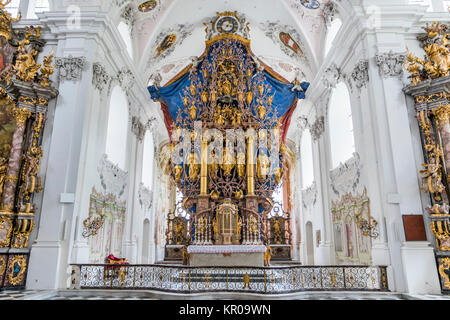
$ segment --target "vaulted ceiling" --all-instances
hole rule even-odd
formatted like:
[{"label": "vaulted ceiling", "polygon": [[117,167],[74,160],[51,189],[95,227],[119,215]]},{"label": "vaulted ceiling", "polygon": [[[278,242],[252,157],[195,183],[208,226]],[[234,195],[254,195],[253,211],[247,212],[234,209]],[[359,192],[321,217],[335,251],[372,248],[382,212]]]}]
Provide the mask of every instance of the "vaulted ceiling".
[{"label": "vaulted ceiling", "polygon": [[[274,0],[229,0],[221,1],[199,0],[166,0],[157,3],[156,7],[148,12],[137,11],[135,26],[133,31],[139,66],[140,70],[144,70],[147,78],[156,73],[161,74],[164,83],[172,77],[190,62],[190,57],[202,55],[205,47],[205,27],[203,23],[216,16],[216,12],[235,11],[246,16],[250,28],[251,46],[254,53],[288,80],[293,80],[298,72],[300,77],[310,81],[314,78],[319,66],[325,31],[325,24],[322,15],[324,4],[329,1]],[[165,36],[174,32],[178,37],[172,48],[162,56],[155,58],[154,52]],[[301,51],[300,55],[282,44],[278,37],[279,31],[288,33],[299,46]],[[317,9],[313,3],[321,3]]]}]

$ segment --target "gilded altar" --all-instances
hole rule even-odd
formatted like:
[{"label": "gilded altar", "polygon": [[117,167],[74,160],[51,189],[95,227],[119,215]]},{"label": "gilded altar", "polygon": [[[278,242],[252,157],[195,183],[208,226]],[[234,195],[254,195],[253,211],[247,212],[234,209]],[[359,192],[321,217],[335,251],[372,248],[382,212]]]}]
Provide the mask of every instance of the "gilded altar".
[{"label": "gilded altar", "polygon": [[[290,83],[272,70],[253,54],[250,47],[249,26],[244,17],[236,12],[223,12],[216,15],[206,26],[206,50],[200,57],[192,58],[192,63],[161,88],[158,82],[148,88],[153,100],[160,102],[170,140],[170,157],[166,166],[176,189],[182,193],[182,199],[169,214],[166,252],[180,249],[172,246],[188,245],[188,247],[209,246],[260,246],[277,245],[290,247],[290,216],[280,217],[274,225],[270,213],[274,206],[273,193],[285,177],[288,167],[289,148],[284,144],[291,117],[299,99],[304,99],[309,84],[298,79]],[[182,212],[186,218],[186,225],[176,224],[173,215]],[[232,21],[232,28],[225,30],[223,24],[227,21]],[[258,253],[261,259],[258,265],[263,262],[264,251]]]},{"label": "gilded altar", "polygon": [[[52,85],[50,77],[54,72],[53,53],[45,57],[38,57],[46,42],[41,37],[41,28],[28,26],[23,29],[17,30],[13,27],[13,23],[19,21],[21,17],[12,17],[4,8],[10,1],[0,0],[0,39],[2,51],[0,55],[0,288],[24,288],[26,280],[32,232],[35,226],[35,219],[38,209],[34,202],[34,195],[42,191],[42,183],[41,178],[38,174],[44,152],[42,142],[47,116],[49,102],[57,96],[58,92]],[[37,63],[39,58],[43,63]]]},{"label": "gilded altar", "polygon": [[441,281],[442,292],[450,293],[450,266],[448,257],[450,250],[450,142],[450,55],[450,30],[448,25],[439,22],[435,22],[423,28],[425,33],[419,35],[418,39],[422,44],[425,54],[423,59],[416,57],[408,50],[407,60],[405,66],[410,74],[411,84],[404,88],[404,92],[414,98],[414,106],[422,141],[424,162],[419,173],[421,177],[421,190],[430,196],[430,205],[424,214],[424,221],[430,227],[438,267],[438,271]]}]

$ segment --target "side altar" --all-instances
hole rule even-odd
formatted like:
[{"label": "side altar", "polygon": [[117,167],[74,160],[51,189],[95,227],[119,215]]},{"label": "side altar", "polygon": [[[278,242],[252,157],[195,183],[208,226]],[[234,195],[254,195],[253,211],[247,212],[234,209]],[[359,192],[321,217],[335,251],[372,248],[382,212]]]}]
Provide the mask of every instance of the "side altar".
[{"label": "side altar", "polygon": [[[170,158],[166,165],[174,186],[183,196],[168,215],[166,234],[166,261],[180,261],[191,266],[262,266],[270,260],[271,246],[278,246],[274,252],[290,251],[290,215],[282,209],[276,209],[273,193],[285,180],[288,172],[287,159],[289,151],[285,141],[291,118],[299,99],[304,99],[309,84],[296,79],[292,83],[280,76],[252,53],[249,38],[249,25],[244,16],[234,12],[222,12],[207,24],[206,51],[161,88],[158,82],[148,88],[152,99],[160,102],[170,140]],[[157,74],[152,79],[160,79]],[[283,256],[290,257],[289,252]]]}]

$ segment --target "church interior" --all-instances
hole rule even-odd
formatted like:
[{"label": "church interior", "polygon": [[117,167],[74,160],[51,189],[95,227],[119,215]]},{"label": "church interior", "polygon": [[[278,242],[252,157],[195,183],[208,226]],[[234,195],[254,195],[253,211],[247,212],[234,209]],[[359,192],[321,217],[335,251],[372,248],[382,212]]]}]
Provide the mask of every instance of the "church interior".
[{"label": "church interior", "polygon": [[225,298],[372,299],[450,299],[450,1],[432,0],[103,0],[0,0],[0,299],[67,299],[71,297],[124,298],[131,297],[184,297]]}]

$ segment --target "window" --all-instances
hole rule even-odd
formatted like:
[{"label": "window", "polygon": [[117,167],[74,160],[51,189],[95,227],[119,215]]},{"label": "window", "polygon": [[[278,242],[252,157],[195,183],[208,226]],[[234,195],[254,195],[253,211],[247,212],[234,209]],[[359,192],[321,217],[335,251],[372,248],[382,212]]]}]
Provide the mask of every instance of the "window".
[{"label": "window", "polygon": [[269,218],[272,218],[278,216],[282,216],[283,214],[283,210],[282,210],[284,206],[283,203],[284,203],[284,199],[283,190],[284,190],[282,181],[280,183],[274,191],[272,195],[272,199],[275,205],[274,206],[269,214]]},{"label": "window", "polygon": [[20,0],[13,0],[5,7],[6,11],[10,13],[12,17],[16,17],[18,14],[19,10]]},{"label": "window", "polygon": [[176,194],[176,209],[175,216],[180,216],[188,220],[190,219],[190,215],[183,209],[182,204],[184,197],[181,191],[177,187]]},{"label": "window", "polygon": [[126,153],[128,130],[128,104],[126,96],[122,89],[118,85],[112,91],[109,111],[106,146],[106,153],[108,156],[109,160],[116,164],[118,164],[120,168],[125,169],[126,161]]},{"label": "window", "polygon": [[342,21],[339,19],[334,19],[331,23],[327,31],[327,33],[325,41],[325,56],[327,55],[330,50],[332,46],[332,44],[338,33],[342,25]]},{"label": "window", "polygon": [[302,183],[302,188],[305,189],[310,186],[311,186],[314,180],[314,173],[312,141],[311,135],[309,130],[305,129],[301,139],[300,156],[301,161]]},{"label": "window", "polygon": [[153,174],[154,149],[154,145],[152,133],[148,130],[145,135],[144,142],[143,161],[142,178],[142,182],[150,189],[152,188]]},{"label": "window", "polygon": [[123,22],[120,22],[117,28],[121,36],[125,43],[128,54],[129,52],[130,57],[134,56],[133,55],[132,41],[129,27],[128,26],[128,25]]},{"label": "window", "polygon": [[350,96],[347,87],[344,82],[340,82],[333,91],[330,101],[329,110],[329,126],[331,150],[332,166],[333,169],[337,167],[340,163],[344,163],[353,156],[355,151],[351,106]]}]

